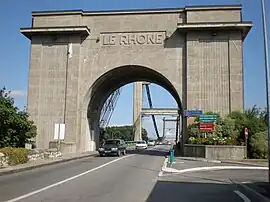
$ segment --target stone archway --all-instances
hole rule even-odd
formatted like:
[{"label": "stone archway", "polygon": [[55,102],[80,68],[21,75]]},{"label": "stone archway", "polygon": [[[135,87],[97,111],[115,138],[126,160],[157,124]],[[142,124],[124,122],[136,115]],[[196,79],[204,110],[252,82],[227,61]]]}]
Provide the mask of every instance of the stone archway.
[{"label": "stone archway", "polygon": [[[252,22],[242,21],[241,5],[228,6],[201,6],[167,9],[130,10],[114,11],[49,11],[32,13],[32,27],[22,28],[21,33],[31,40],[31,54],[28,91],[28,111],[37,126],[37,133],[36,142],[38,147],[44,149],[50,147],[50,142],[55,140],[55,124],[60,123],[65,124],[65,137],[62,142],[66,145],[64,152],[79,152],[88,149],[86,135],[87,117],[90,117],[92,129],[96,131],[92,120],[97,120],[99,109],[108,95],[114,90],[125,84],[136,81],[149,81],[158,84],[169,90],[183,109],[200,109],[204,111],[215,111],[225,116],[233,110],[244,110],[243,65],[243,42],[252,26]],[[184,130],[183,143],[187,142],[187,135]],[[91,116],[87,116],[89,102],[91,111]],[[185,129],[187,122],[185,117],[182,123]],[[121,72],[126,68],[130,70]],[[143,71],[139,70],[145,67]]]},{"label": "stone archway", "polygon": [[136,65],[125,65],[113,69],[107,72],[98,78],[93,84],[90,88],[85,97],[83,104],[83,110],[81,110],[81,136],[79,148],[81,148],[83,151],[88,150],[95,150],[98,144],[99,136],[99,123],[100,113],[103,106],[106,100],[110,95],[112,93],[119,88],[129,83],[140,81],[145,81],[153,83],[159,85],[168,91],[174,98],[178,106],[179,110],[179,114],[182,114],[183,110],[181,99],[176,89],[173,85],[165,76],[158,72],[154,70],[144,66]]}]

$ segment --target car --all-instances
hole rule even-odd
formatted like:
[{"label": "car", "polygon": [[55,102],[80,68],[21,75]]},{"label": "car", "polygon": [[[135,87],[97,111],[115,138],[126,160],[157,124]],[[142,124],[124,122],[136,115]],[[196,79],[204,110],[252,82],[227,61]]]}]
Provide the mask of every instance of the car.
[{"label": "car", "polygon": [[171,145],[172,143],[169,141],[167,141],[167,145]]},{"label": "car", "polygon": [[121,156],[121,154],[125,155],[126,153],[126,145],[124,141],[125,140],[119,139],[107,139],[104,144],[99,148],[99,152],[100,156]]},{"label": "car", "polygon": [[138,149],[147,149],[148,146],[147,145],[146,141],[142,140],[143,141],[137,141],[136,144],[135,148]]},{"label": "car", "polygon": [[155,141],[153,140],[149,140],[147,144],[149,145],[147,146],[155,146]]}]

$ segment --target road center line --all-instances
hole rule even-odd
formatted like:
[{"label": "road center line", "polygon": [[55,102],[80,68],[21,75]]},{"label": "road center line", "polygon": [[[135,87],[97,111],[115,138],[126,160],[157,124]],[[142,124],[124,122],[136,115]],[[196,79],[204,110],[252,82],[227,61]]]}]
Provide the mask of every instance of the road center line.
[{"label": "road center line", "polygon": [[65,183],[80,177],[92,172],[109,165],[115,162],[123,159],[129,157],[136,155],[137,154],[132,154],[130,155],[124,156],[111,161],[101,165],[97,167],[87,171],[74,176],[58,182],[53,184],[37,190],[24,195],[20,196],[16,198],[11,199],[4,202],[15,202],[29,197],[39,193],[47,190],[57,186]]},{"label": "road center line", "polygon": [[251,202],[251,201],[248,197],[238,190],[235,190],[234,193],[236,193],[239,197],[243,199],[244,202]]}]

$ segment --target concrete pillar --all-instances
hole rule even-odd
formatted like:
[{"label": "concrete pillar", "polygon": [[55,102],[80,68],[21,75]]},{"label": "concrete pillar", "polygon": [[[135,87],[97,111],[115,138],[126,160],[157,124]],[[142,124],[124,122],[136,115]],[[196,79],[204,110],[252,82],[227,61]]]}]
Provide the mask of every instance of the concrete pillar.
[{"label": "concrete pillar", "polygon": [[135,141],[143,139],[142,138],[142,134],[141,136],[142,130],[142,120],[141,116],[142,106],[142,82],[135,82],[133,85],[133,119],[134,135],[135,133],[134,139]]}]

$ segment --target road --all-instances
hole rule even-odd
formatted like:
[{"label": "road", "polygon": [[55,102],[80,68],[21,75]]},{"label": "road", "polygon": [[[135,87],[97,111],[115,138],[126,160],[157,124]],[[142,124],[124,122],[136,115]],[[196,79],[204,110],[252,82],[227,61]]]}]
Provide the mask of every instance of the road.
[{"label": "road", "polygon": [[[205,177],[203,173],[176,175],[169,175],[159,176],[162,167],[164,163],[164,157],[168,152],[170,146],[160,145],[146,151],[142,151],[136,154],[130,154],[120,157],[93,157],[41,168],[0,177],[0,202],[13,202],[17,201],[24,202],[87,202],[91,201],[96,202],[146,202],[187,201],[221,201],[240,202],[244,200],[238,195],[236,186],[230,182],[226,176],[218,174],[214,175],[210,173]],[[227,179],[219,179],[222,176]]]}]

